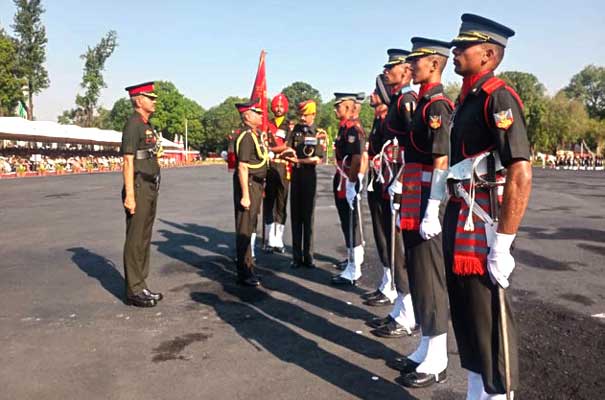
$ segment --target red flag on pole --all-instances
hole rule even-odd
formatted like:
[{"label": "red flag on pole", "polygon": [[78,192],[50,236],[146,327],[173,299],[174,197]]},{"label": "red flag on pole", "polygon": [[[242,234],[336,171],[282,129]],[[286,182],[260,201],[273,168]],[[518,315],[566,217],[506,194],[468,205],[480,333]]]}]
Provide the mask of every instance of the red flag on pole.
[{"label": "red flag on pole", "polygon": [[257,72],[256,77],[250,98],[253,99],[257,98],[260,100],[260,104],[262,111],[263,124],[262,125],[262,131],[266,132],[268,128],[268,115],[267,92],[267,88],[265,66],[265,56],[266,54],[264,50],[261,50],[260,58]]}]

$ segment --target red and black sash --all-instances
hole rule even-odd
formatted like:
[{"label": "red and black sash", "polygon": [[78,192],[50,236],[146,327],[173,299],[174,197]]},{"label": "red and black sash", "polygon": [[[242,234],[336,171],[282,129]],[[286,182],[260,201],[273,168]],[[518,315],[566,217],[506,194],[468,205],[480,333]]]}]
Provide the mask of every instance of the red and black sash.
[{"label": "red and black sash", "polygon": [[432,165],[426,165],[419,163],[406,163],[403,172],[403,187],[400,211],[400,228],[403,230],[418,230],[420,226],[421,217],[421,209],[425,208],[430,194],[430,189],[433,167]]}]

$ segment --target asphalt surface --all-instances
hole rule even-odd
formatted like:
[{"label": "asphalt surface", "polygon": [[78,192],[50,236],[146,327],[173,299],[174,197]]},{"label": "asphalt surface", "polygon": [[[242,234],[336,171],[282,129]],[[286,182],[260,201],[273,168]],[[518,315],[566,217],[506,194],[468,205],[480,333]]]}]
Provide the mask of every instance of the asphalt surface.
[{"label": "asphalt surface", "polygon": [[[449,334],[449,382],[426,389],[406,390],[394,381],[400,374],[386,366],[384,362],[413,351],[420,338],[382,339],[372,336],[364,322],[375,316],[385,316],[389,309],[363,306],[358,294],[374,289],[380,274],[367,211],[364,217],[367,246],[364,275],[358,288],[340,289],[328,285],[333,262],[345,258],[343,239],[331,193],[331,167],[320,168],[315,237],[318,270],[290,270],[289,255],[257,255],[264,285],[259,289],[247,289],[234,285],[234,247],[231,178],[223,166],[164,170],[152,248],[151,289],[163,291],[167,298],[153,309],[137,309],[123,305],[122,251],[124,236],[124,212],[120,201],[121,177],[119,173],[0,180],[0,399],[392,399],[465,399],[466,375],[460,367],[453,334]],[[605,220],[603,215],[605,174],[601,172],[535,170],[532,198],[514,253],[518,264],[513,276],[511,293],[520,318],[522,386],[515,399],[602,399],[605,313]]]}]

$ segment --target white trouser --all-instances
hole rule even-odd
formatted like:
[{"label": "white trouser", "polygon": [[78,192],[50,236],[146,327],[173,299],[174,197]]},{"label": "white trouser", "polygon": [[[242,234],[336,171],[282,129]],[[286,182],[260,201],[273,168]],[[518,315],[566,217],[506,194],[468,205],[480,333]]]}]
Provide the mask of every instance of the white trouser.
[{"label": "white trouser", "polygon": [[[467,395],[466,400],[506,400],[506,394],[489,394],[484,391],[484,386],[482,378],[480,374],[468,370],[468,374]],[[511,400],[515,399],[514,398],[514,393],[515,392],[511,391],[510,396]]]},{"label": "white trouser", "polygon": [[446,369],[448,361],[447,350],[447,334],[445,333],[435,336],[423,336],[420,342],[424,339],[427,344],[426,347],[426,354],[424,358],[416,369],[417,372],[428,374],[437,374]]},{"label": "white trouser", "polygon": [[339,275],[343,278],[353,281],[358,280],[362,275],[361,269],[361,265],[363,262],[364,254],[364,250],[362,245],[358,245],[360,246],[354,247],[352,253],[348,248],[349,252],[348,262],[344,271]]},{"label": "white trouser", "polygon": [[393,287],[392,283],[393,279],[390,268],[383,265],[383,273],[382,280],[378,289],[381,293],[387,297],[393,303],[397,297],[397,291]]},{"label": "white trouser", "polygon": [[251,238],[251,256],[254,257],[255,257],[255,249],[256,233],[252,233]]},{"label": "white trouser", "polygon": [[389,314],[398,324],[403,326],[411,331],[416,325],[415,317],[412,304],[411,295],[409,294],[404,295],[403,293],[397,291],[397,297],[394,306],[392,310]]}]

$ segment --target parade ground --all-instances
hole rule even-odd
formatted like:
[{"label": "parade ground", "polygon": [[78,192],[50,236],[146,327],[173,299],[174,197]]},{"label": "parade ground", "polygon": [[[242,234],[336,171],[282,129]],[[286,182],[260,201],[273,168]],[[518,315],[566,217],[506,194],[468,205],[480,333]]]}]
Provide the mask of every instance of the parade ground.
[{"label": "parade ground", "polygon": [[[412,391],[396,383],[400,373],[385,363],[413,351],[420,338],[384,339],[373,336],[365,321],[388,314],[390,307],[371,308],[362,304],[359,294],[375,289],[381,271],[372,237],[369,213],[364,209],[366,252],[363,276],[357,287],[330,287],[330,276],[338,271],[331,264],[346,257],[344,242],[331,192],[332,167],[320,167],[315,225],[316,270],[289,268],[291,253],[266,255],[257,249],[257,264],[263,280],[260,289],[235,285],[232,178],[223,165],[164,170],[151,249],[150,289],[162,291],[166,297],[156,308],[140,309],[124,305],[122,259],[125,226],[120,194],[123,176],[119,173],[0,180],[0,400],[57,399],[264,399],[371,399],[465,399],[467,374],[460,367],[453,333],[450,328],[448,382]],[[520,333],[521,386],[514,399],[602,399],[605,392],[605,213],[605,174],[601,171],[562,171],[535,169],[531,200],[513,253],[517,263],[510,288]],[[290,244],[289,219],[285,238]]]}]

